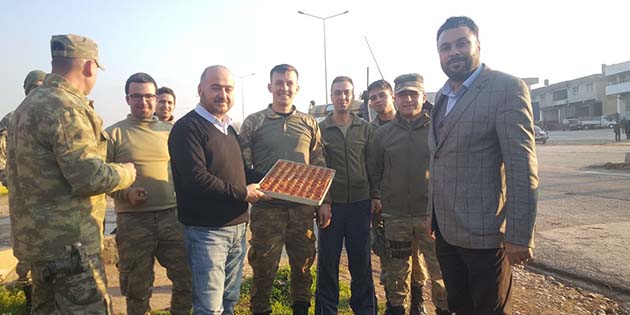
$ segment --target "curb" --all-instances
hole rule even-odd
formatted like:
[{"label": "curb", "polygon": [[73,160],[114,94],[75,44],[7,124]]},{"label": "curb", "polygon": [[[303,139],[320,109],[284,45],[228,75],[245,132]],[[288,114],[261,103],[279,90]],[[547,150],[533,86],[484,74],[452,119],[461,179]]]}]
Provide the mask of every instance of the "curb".
[{"label": "curb", "polygon": [[543,263],[534,261],[528,264],[525,268],[536,272],[548,274],[557,275],[569,281],[580,281],[594,286],[601,290],[603,289],[613,291],[613,293],[622,294],[628,296],[630,299],[630,287],[595,278],[588,276],[578,274],[568,271]]}]

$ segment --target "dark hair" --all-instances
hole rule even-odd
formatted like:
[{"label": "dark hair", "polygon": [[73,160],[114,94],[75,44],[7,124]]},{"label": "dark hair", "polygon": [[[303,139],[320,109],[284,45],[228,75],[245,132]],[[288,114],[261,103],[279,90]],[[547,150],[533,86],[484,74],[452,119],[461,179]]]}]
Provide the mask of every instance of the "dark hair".
[{"label": "dark hair", "polygon": [[297,70],[294,66],[287,64],[280,64],[273,67],[270,72],[270,81],[273,74],[274,73],[278,73],[282,74],[293,71],[294,72],[296,73],[296,77],[300,78],[299,77],[299,74]]},{"label": "dark hair", "polygon": [[393,89],[390,83],[385,80],[381,79],[373,82],[368,86],[368,94],[371,90],[378,89],[385,89],[389,90],[393,95]]},{"label": "dark hair", "polygon": [[449,17],[441,26],[437,32],[436,41],[438,40],[442,32],[449,29],[453,29],[462,26],[468,27],[473,34],[479,39],[479,28],[471,18],[464,16],[457,16],[453,17]]},{"label": "dark hair", "polygon": [[157,91],[157,93],[156,93],[158,96],[164,94],[170,94],[173,98],[174,101],[176,101],[176,97],[174,91],[171,89],[167,87],[160,87]]},{"label": "dark hair", "polygon": [[342,82],[349,82],[353,87],[353,91],[354,89],[354,84],[351,78],[347,76],[338,76],[336,77],[335,77],[331,84],[331,91],[332,93],[332,88],[334,84]]},{"label": "dark hair", "polygon": [[154,79],[149,75],[145,73],[140,72],[132,75],[128,78],[125,84],[125,95],[129,95],[129,87],[132,82],[135,83],[151,83],[155,86],[156,92],[157,90],[157,85]]}]

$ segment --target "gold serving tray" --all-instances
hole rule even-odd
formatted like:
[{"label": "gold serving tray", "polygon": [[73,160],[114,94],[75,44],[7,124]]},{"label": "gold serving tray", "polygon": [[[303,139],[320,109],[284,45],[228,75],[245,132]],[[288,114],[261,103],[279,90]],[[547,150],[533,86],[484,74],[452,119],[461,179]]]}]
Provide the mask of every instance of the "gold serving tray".
[{"label": "gold serving tray", "polygon": [[329,189],[335,174],[335,170],[328,168],[311,165],[280,159],[274,165],[267,173],[260,183],[260,190],[273,198],[290,201],[302,204],[317,206],[321,205]]}]

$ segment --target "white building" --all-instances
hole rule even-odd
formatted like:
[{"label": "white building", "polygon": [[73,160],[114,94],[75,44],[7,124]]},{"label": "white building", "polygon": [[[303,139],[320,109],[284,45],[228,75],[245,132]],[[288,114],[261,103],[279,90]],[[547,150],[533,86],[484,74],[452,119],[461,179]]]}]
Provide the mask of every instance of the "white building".
[{"label": "white building", "polygon": [[630,119],[630,61],[605,66],[605,75],[607,79],[606,95],[616,106],[615,110],[619,115],[622,118]]}]

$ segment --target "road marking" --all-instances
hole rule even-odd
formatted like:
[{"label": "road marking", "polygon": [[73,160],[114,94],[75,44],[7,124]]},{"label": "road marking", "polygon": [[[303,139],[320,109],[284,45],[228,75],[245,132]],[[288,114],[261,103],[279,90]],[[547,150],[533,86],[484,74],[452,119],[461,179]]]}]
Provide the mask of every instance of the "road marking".
[{"label": "road marking", "polygon": [[594,174],[603,175],[617,176],[624,177],[630,177],[630,174],[626,174],[612,173],[605,172],[589,171],[577,171],[580,173]]}]

